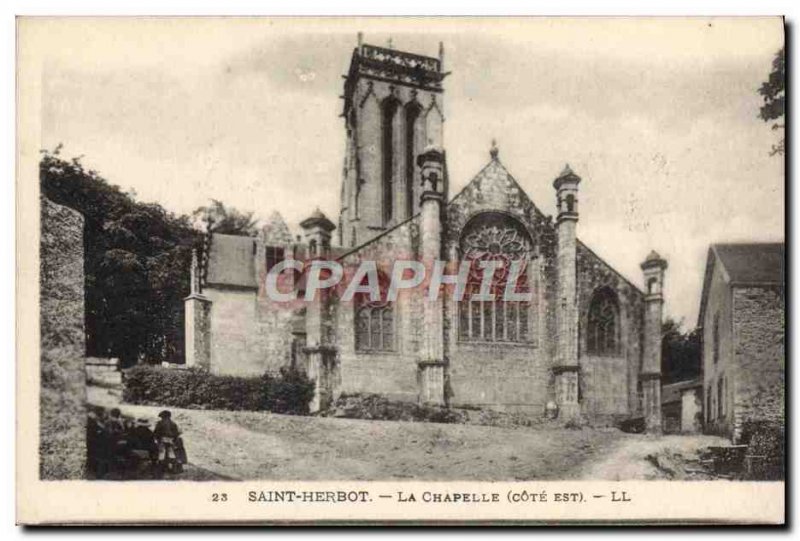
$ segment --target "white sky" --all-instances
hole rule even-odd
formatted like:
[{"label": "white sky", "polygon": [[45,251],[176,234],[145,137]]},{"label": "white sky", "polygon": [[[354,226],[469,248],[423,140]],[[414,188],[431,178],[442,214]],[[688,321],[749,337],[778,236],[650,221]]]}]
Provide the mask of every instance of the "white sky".
[{"label": "white sky", "polygon": [[440,39],[446,48],[445,137],[453,195],[487,162],[491,138],[497,138],[502,161],[545,214],[554,213],[553,179],[567,161],[581,177],[579,237],[632,281],[641,285],[640,263],[652,248],[668,259],[666,313],[695,325],[708,243],[744,240],[784,240],[784,163],[768,153],[777,136],[757,115],[761,100],[756,91],[769,72],[772,58],[783,42],[781,19],[742,19],[582,20],[561,19],[339,20],[196,19],[179,21],[162,19],[41,21],[41,31],[53,45],[43,71],[42,148],[64,144],[64,156],[84,155],[84,163],[125,189],[133,188],[142,201],[156,201],[175,212],[188,212],[213,197],[264,218],[278,208],[293,227],[317,206],[333,219],[337,214],[344,141],[339,94],[359,29],[368,43],[384,45],[390,35],[396,48],[436,56]]}]

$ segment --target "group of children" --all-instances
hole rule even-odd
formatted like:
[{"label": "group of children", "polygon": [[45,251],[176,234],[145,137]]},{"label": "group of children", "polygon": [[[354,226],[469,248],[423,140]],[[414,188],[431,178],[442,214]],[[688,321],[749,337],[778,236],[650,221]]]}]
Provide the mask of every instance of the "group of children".
[{"label": "group of children", "polygon": [[112,408],[107,414],[104,408],[98,407],[90,410],[87,421],[86,443],[87,447],[87,469],[96,478],[105,478],[113,473],[125,475],[137,471],[142,465],[149,466],[156,475],[160,476],[166,471],[173,473],[180,473],[186,461],[186,452],[180,430],[177,425],[171,418],[171,412],[167,410],[160,412],[154,430],[150,429],[150,421],[145,418],[134,419],[123,416],[118,408]]}]

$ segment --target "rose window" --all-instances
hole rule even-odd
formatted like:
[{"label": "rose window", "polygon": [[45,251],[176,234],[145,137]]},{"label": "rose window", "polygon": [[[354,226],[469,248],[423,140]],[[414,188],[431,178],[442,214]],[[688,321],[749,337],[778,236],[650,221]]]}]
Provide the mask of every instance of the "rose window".
[{"label": "rose window", "polygon": [[[486,213],[473,218],[464,229],[460,243],[460,250],[462,258],[471,262],[469,276],[464,298],[460,305],[459,318],[459,336],[462,341],[527,342],[531,340],[530,303],[526,301],[504,301],[503,296],[509,283],[513,263],[517,262],[519,270],[513,290],[518,293],[529,291],[528,276],[528,262],[533,256],[533,243],[525,228],[515,219],[500,213]],[[472,300],[472,296],[480,291],[484,273],[483,262],[496,262],[489,289],[494,296],[495,300]]]}]

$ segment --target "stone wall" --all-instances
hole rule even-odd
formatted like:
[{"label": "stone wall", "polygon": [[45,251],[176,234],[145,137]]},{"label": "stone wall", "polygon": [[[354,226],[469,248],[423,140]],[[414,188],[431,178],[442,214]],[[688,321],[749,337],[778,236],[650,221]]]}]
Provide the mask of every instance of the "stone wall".
[{"label": "stone wall", "polygon": [[783,287],[738,287],[733,290],[733,327],[736,370],[735,383],[731,391],[734,397],[735,417],[733,424],[733,436],[736,441],[741,436],[744,423],[751,421],[770,421],[783,426],[785,421],[785,302]]},{"label": "stone wall", "polygon": [[84,270],[83,217],[80,213],[41,198],[40,283],[41,376],[40,389],[40,475],[41,479],[82,479],[85,460],[86,390],[84,365],[85,347]]},{"label": "stone wall", "polygon": [[[634,416],[641,412],[638,391],[639,374],[641,369],[644,305],[644,298],[642,292],[612,268],[585,245],[578,241],[577,258],[577,278],[578,282],[577,299],[579,318],[579,360],[581,367],[581,388],[582,412],[594,415]],[[595,292],[604,286],[616,293],[620,311],[620,351],[618,356],[612,357],[588,356],[586,332],[590,302]]]},{"label": "stone wall", "polygon": [[580,393],[581,409],[583,413],[591,415],[605,415],[627,417],[631,409],[629,401],[629,389],[636,386],[631,384],[627,358],[622,357],[583,356],[580,360]]},{"label": "stone wall", "polygon": [[[368,392],[381,394],[393,399],[417,402],[419,392],[417,360],[421,342],[422,304],[417,290],[400,292],[394,306],[395,326],[393,351],[357,351],[355,345],[355,308],[352,302],[339,302],[336,306],[334,321],[336,330],[332,338],[337,349],[340,374],[340,385],[336,393]],[[362,260],[376,261],[380,271],[389,277],[394,260],[419,260],[420,248],[419,216],[381,236],[356,252],[346,255],[341,261],[347,272],[355,270]]]},{"label": "stone wall", "polygon": [[[714,267],[711,278],[703,321],[702,357],[703,361],[703,407],[706,433],[730,436],[733,431],[733,386],[731,382],[735,379],[732,291],[726,281],[721,264],[717,263]],[[714,325],[717,318],[719,331],[719,354],[716,362],[714,358]],[[718,391],[720,380],[726,390],[722,407],[723,415],[719,415],[720,409]]]},{"label": "stone wall", "polygon": [[703,416],[702,401],[702,388],[691,388],[683,391],[681,395],[681,418],[680,431],[683,433],[699,433],[702,429],[702,420]]},{"label": "stone wall", "polygon": [[211,321],[210,316],[211,302],[205,295],[193,293],[184,299],[185,351],[185,366],[209,369],[211,361],[210,338]]},{"label": "stone wall", "polygon": [[255,289],[227,287],[208,287],[203,290],[203,295],[211,301],[209,314],[210,350],[210,372],[217,374],[252,376],[276,371],[290,363],[292,347],[292,308],[282,303],[275,303],[261,296]]},{"label": "stone wall", "polygon": [[682,407],[680,400],[666,404],[663,404],[661,413],[662,423],[662,432],[666,434],[671,434],[680,433],[681,429]]},{"label": "stone wall", "polygon": [[458,337],[458,305],[452,301],[445,303],[445,352],[449,362],[449,387],[450,402],[455,405],[475,405],[504,410],[514,410],[542,414],[547,401],[554,399],[552,367],[555,349],[555,324],[554,303],[556,276],[555,246],[556,238],[552,220],[540,211],[499,161],[493,160],[445,207],[445,224],[443,244],[443,257],[453,263],[459,260],[459,247],[462,231],[470,220],[484,212],[499,212],[516,220],[524,226],[533,242],[534,252],[529,263],[529,278],[533,286],[534,296],[529,315],[531,342],[525,343],[463,342]]}]

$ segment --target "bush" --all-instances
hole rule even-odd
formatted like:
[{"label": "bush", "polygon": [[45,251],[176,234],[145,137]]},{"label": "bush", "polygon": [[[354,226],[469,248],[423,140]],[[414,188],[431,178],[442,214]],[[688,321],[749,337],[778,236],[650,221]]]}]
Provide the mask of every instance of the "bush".
[{"label": "bush", "polygon": [[184,370],[141,365],[125,371],[123,377],[123,401],[133,404],[153,404],[183,408],[232,410],[237,411],[269,411],[292,414],[307,414],[310,400],[313,396],[314,384],[303,374],[295,370],[282,369],[278,378],[267,374],[260,377],[243,377],[215,375],[201,369],[193,368]]},{"label": "bush", "polygon": [[272,379],[268,375],[264,375],[264,382],[268,381],[266,387],[271,390],[267,394],[267,409],[274,412],[305,415],[309,413],[309,404],[314,394],[314,383],[303,373],[293,368],[281,367],[279,379]]},{"label": "bush", "polygon": [[330,409],[321,415],[328,416],[360,419],[379,420],[406,421],[444,423],[463,423],[467,421],[467,416],[462,412],[448,408],[391,400],[378,394],[356,393],[354,394],[344,394],[339,397]]}]

